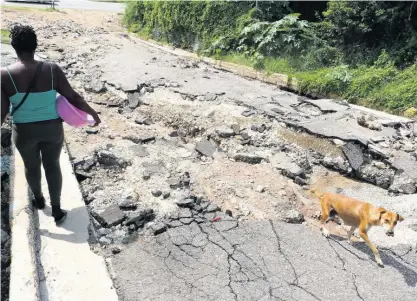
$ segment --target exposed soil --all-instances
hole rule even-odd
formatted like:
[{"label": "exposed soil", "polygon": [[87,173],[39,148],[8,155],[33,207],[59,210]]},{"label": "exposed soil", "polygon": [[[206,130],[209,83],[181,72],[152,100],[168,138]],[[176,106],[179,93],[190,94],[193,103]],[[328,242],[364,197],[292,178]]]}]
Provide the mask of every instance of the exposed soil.
[{"label": "exposed soil", "polygon": [[[208,64],[188,60],[145,47],[125,34],[118,14],[73,11],[61,12],[38,12],[24,13],[5,9],[1,20],[9,26],[18,16],[21,23],[28,23],[34,26],[39,36],[39,56],[57,62],[65,71],[71,83],[100,114],[103,124],[97,128],[66,128],[66,140],[81,187],[95,227],[95,235],[101,247],[128,241],[138,231],[151,229],[156,221],[171,222],[169,218],[178,211],[177,203],[188,199],[209,201],[240,220],[255,219],[277,219],[294,223],[317,219],[317,199],[303,191],[310,185],[321,190],[355,189],[355,181],[347,178],[357,177],[385,188],[394,187],[393,179],[399,176],[390,163],[370,154],[366,148],[359,147],[362,164],[369,172],[355,172],[341,147],[352,141],[338,141],[308,133],[293,125],[295,121],[317,116],[324,120],[330,114],[326,109],[307,103],[299,104],[299,97],[268,85],[241,79],[227,80],[233,76],[217,70]],[[405,178],[392,192],[399,193],[414,189],[416,185]],[[290,103],[284,117],[280,117],[281,111],[271,107],[275,96],[284,103]],[[414,147],[416,143],[410,135],[399,138],[399,148]],[[231,95],[223,92],[236,86],[235,81],[241,85],[241,94]],[[105,219],[112,214],[121,216],[110,226]],[[137,81],[129,76],[137,71],[144,72],[143,78]],[[343,106],[338,118],[348,120],[353,113],[345,114]],[[128,223],[145,213],[144,223]],[[251,102],[248,98],[260,101],[263,109]],[[267,96],[257,95],[265,90]],[[213,85],[219,91],[210,91]],[[387,128],[387,133],[393,132],[393,128]],[[147,210],[153,210],[152,214],[146,215]],[[322,166],[337,171],[330,172]],[[109,72],[114,67],[118,72]]]}]

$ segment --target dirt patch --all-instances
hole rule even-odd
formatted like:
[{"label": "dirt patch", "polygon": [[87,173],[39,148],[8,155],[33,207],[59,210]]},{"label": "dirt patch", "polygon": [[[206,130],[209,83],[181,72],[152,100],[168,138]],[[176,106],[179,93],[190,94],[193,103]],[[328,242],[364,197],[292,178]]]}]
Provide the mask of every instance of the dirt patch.
[{"label": "dirt patch", "polygon": [[121,15],[122,14],[102,11],[88,11],[72,10],[70,9],[53,11],[31,10],[26,11],[7,7],[2,7],[3,18],[18,20],[21,23],[29,23],[36,28],[38,24],[45,20],[52,21],[66,21],[64,20],[72,21],[79,26],[87,28],[91,28],[91,26],[102,28],[112,32],[123,32],[123,29],[120,23]]},{"label": "dirt patch", "polygon": [[339,156],[344,157],[343,153],[339,147],[335,146],[332,142],[327,139],[316,137],[304,132],[296,132],[288,128],[280,127],[277,132],[278,136],[290,143],[293,143],[302,148],[307,149],[311,149],[316,152],[321,153],[325,153],[331,156],[335,157]]},{"label": "dirt patch", "polygon": [[277,212],[281,210],[281,206],[286,205],[294,200],[293,192],[287,186],[288,179],[278,174],[268,164],[252,165],[248,165],[244,163],[221,160],[216,160],[211,166],[197,175],[196,182],[197,185],[209,199],[216,203],[226,210],[230,210],[249,217],[257,219],[270,219],[276,218]]}]

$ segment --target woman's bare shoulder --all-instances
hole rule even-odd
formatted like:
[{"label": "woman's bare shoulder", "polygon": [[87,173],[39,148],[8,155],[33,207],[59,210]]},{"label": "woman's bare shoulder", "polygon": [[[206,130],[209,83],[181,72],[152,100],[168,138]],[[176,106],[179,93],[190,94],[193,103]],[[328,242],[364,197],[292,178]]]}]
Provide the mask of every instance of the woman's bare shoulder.
[{"label": "woman's bare shoulder", "polygon": [[2,84],[4,80],[7,76],[8,78],[8,72],[6,67],[1,67],[1,80]]},{"label": "woman's bare shoulder", "polygon": [[49,65],[53,67],[52,68],[54,72],[54,73],[59,72],[61,72],[62,69],[61,68],[56,62],[48,62]]},{"label": "woman's bare shoulder", "polygon": [[13,63],[7,66],[3,67],[1,67],[2,74],[4,72],[8,73],[6,72],[9,72],[7,70],[11,71],[15,70],[18,66],[18,64],[17,63]]}]

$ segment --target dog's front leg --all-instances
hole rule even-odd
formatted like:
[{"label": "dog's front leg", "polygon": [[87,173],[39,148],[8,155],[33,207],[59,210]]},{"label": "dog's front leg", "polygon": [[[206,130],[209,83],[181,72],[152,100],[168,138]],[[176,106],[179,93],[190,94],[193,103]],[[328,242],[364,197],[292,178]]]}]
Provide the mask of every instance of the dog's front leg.
[{"label": "dog's front leg", "polygon": [[329,231],[328,230],[325,226],[325,224],[328,220],[329,219],[330,205],[326,201],[325,199],[321,199],[322,214],[321,225],[320,230],[321,230],[323,235],[328,238],[330,235]]},{"label": "dog's front leg", "polygon": [[375,257],[375,259],[378,265],[382,267],[384,266],[384,265],[380,257],[379,251],[378,250],[373,243],[369,240],[366,230],[362,228],[359,229],[359,234],[361,237],[371,249]]},{"label": "dog's front leg", "polygon": [[352,244],[352,242],[351,238],[354,232],[357,228],[356,226],[351,226],[350,230],[347,233],[348,239],[347,243],[348,241],[348,244]]}]

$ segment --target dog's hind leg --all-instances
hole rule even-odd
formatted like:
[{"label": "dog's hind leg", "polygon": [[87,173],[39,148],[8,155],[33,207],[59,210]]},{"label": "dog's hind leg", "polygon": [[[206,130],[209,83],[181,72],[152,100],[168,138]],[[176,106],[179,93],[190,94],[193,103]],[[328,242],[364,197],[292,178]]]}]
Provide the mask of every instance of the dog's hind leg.
[{"label": "dog's hind leg", "polygon": [[330,235],[328,230],[325,226],[325,223],[328,221],[331,208],[327,201],[322,196],[321,201],[322,215],[320,231],[321,229],[322,233],[325,237],[329,237],[329,235]]}]

